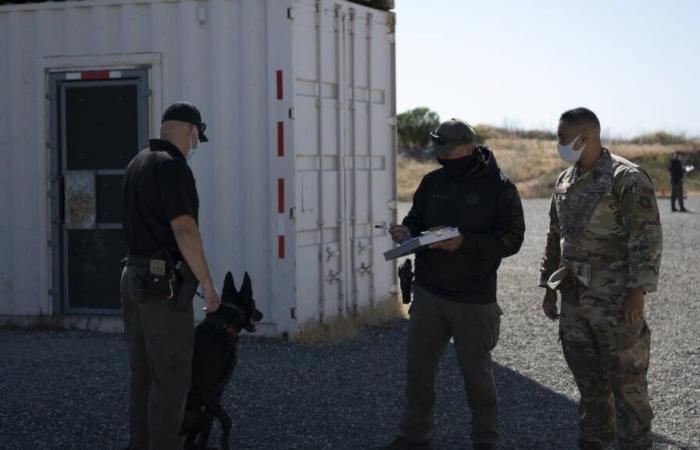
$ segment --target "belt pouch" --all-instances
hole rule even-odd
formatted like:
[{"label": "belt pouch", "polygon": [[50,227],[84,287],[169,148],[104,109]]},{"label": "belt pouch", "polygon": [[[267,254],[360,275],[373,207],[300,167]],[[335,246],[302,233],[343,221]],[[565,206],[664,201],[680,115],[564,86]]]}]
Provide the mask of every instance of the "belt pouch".
[{"label": "belt pouch", "polygon": [[154,258],[150,260],[146,273],[143,275],[144,283],[144,289],[147,297],[156,298],[172,298],[173,294],[172,285],[172,269],[167,263],[165,259],[160,259]]}]

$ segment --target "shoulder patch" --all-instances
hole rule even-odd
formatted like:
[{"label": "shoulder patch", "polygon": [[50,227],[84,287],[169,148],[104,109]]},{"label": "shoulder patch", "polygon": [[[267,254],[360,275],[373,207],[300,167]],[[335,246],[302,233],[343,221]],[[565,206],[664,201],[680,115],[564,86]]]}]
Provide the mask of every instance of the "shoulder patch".
[{"label": "shoulder patch", "polygon": [[652,198],[648,195],[641,195],[638,201],[638,205],[637,205],[640,210],[644,212],[648,212],[651,211],[652,207]]}]

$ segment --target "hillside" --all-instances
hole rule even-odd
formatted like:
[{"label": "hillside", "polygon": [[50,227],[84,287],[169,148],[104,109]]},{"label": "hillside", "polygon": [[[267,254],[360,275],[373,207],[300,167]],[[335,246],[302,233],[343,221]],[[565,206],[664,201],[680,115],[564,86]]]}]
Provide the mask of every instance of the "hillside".
[{"label": "hillside", "polygon": [[[556,149],[556,140],[544,135],[545,138],[531,138],[519,136],[514,133],[509,136],[501,133],[487,139],[486,145],[493,151],[502,170],[517,184],[521,194],[525,198],[549,197],[553,184],[557,176],[566,166],[559,158]],[[653,178],[658,195],[663,195],[671,191],[666,167],[668,158],[673,151],[679,151],[684,164],[692,164],[699,168],[685,177],[685,193],[700,193],[700,140],[690,140],[680,144],[659,143],[638,143],[634,141],[622,141],[604,142],[604,145],[614,153],[629,159],[647,170]],[[398,163],[398,196],[400,201],[410,201],[423,175],[440,166],[435,161],[420,161],[400,152]]]}]

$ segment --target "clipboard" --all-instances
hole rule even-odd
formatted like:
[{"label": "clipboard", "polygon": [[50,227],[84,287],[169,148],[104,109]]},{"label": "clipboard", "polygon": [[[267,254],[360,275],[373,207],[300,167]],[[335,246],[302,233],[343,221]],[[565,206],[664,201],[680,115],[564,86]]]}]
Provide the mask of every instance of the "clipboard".
[{"label": "clipboard", "polygon": [[445,227],[438,229],[424,232],[420,235],[407,240],[402,244],[384,253],[385,260],[388,261],[413,253],[417,250],[428,245],[458,237],[460,235],[459,230],[455,227]]}]

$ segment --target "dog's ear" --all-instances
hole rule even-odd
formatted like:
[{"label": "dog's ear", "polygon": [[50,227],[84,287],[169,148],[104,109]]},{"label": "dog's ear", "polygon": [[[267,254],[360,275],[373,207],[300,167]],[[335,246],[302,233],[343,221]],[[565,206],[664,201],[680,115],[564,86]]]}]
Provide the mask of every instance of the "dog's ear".
[{"label": "dog's ear", "polygon": [[233,295],[236,291],[234,280],[231,272],[230,271],[226,274],[225,278],[224,285],[222,293],[222,297],[226,296],[227,297]]},{"label": "dog's ear", "polygon": [[252,297],[252,282],[250,277],[248,273],[246,271],[244,277],[244,278],[240,293],[248,297]]}]

